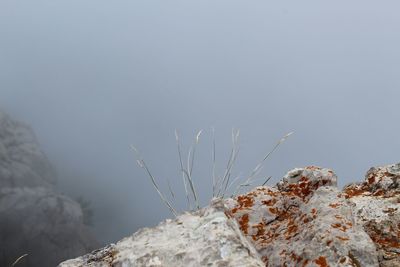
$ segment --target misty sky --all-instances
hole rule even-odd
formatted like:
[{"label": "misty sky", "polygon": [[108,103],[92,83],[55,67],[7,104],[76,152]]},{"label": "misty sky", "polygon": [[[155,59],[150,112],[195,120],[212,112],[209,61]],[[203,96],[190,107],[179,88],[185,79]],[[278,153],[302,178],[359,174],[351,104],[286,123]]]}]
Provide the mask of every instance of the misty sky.
[{"label": "misty sky", "polygon": [[399,162],[400,36],[400,3],[396,1],[237,1],[233,0],[169,1],[108,1],[100,0],[36,1],[2,0],[0,4],[0,108],[33,127],[45,152],[58,169],[60,190],[74,197],[81,195],[92,203],[95,214],[95,233],[103,243],[116,241],[144,226],[152,226],[170,215],[157,196],[144,172],[135,164],[135,156],[129,146],[134,143],[140,150],[165,190],[166,177],[170,180],[178,199],[177,206],[184,207],[184,199],[174,134],[174,129],[179,130],[185,150],[189,146],[198,130],[203,129],[194,170],[194,177],[204,206],[209,199],[211,192],[211,126],[216,130],[218,173],[223,172],[230,149],[230,136],[232,127],[241,129],[241,151],[233,173],[246,175],[283,135],[291,131],[295,132],[268,161],[260,177],[273,176],[272,185],[290,169],[313,164],[331,168],[338,174],[340,186],[361,179],[370,166]]}]

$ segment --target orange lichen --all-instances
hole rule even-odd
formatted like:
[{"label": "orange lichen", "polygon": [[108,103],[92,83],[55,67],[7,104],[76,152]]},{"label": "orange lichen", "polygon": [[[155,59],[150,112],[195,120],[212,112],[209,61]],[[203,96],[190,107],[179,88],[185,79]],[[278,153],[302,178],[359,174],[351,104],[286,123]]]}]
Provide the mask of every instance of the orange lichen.
[{"label": "orange lichen", "polygon": [[232,218],[232,214],[228,211],[224,211],[224,214],[227,216],[225,217]]},{"label": "orange lichen", "polygon": [[299,263],[303,260],[302,257],[301,257],[297,255],[293,252],[290,254],[290,258],[294,261],[298,263]]},{"label": "orange lichen", "polygon": [[396,224],[392,222],[388,222],[389,230],[381,224],[378,224],[373,221],[369,221],[364,227],[366,231],[377,247],[388,253],[392,253],[394,250],[398,250],[400,247],[400,224]]},{"label": "orange lichen", "polygon": [[321,168],[320,167],[311,165],[312,166],[309,166],[305,167],[305,169],[314,171],[315,170],[321,170]]},{"label": "orange lichen", "polygon": [[371,184],[375,183],[375,174],[374,176],[373,174],[369,176],[367,180],[369,184]]},{"label": "orange lichen", "polygon": [[269,208],[268,211],[269,209],[270,213],[275,214],[277,214],[277,209],[275,208]]},{"label": "orange lichen", "polygon": [[332,226],[330,227],[336,228],[344,232],[348,229],[347,228],[346,226],[341,224],[342,223],[335,223],[330,225]]},{"label": "orange lichen", "polygon": [[400,248],[400,243],[398,239],[391,237],[372,236],[371,236],[371,239],[377,244],[378,244],[383,247]]},{"label": "orange lichen", "polygon": [[330,207],[335,208],[336,208],[342,205],[343,204],[337,203],[333,203],[329,204]]},{"label": "orange lichen", "polygon": [[242,195],[237,197],[237,202],[239,205],[233,209],[232,208],[232,213],[236,213],[237,211],[242,209],[251,208],[253,206],[254,202],[253,198],[247,195]]},{"label": "orange lichen", "polygon": [[268,195],[272,197],[276,197],[281,194],[279,193],[281,192],[274,191],[267,187],[260,187],[255,190],[256,191],[259,193],[262,193]]},{"label": "orange lichen", "polygon": [[[378,174],[370,173],[364,183],[351,185],[345,188],[337,197],[342,199],[328,202],[329,208],[325,206],[318,210],[314,207],[307,213],[301,212],[308,209],[308,205],[303,206],[312,196],[314,191],[318,188],[333,183],[331,177],[319,177],[311,180],[310,176],[301,174],[293,178],[298,182],[291,183],[284,181],[274,188],[260,187],[245,195],[236,197],[236,205],[226,214],[236,218],[241,230],[249,239],[253,241],[257,250],[264,254],[274,249],[276,243],[294,244],[303,232],[315,230],[319,223],[313,220],[330,210],[327,215],[330,222],[327,226],[332,228],[325,229],[326,235],[323,242],[332,249],[337,245],[342,245],[351,238],[345,233],[354,226],[346,215],[341,215],[337,209],[348,204],[343,200],[359,196],[396,196],[393,192],[385,192],[379,183],[384,176],[382,171]],[[400,248],[400,224],[395,223],[389,224],[376,224],[364,226],[377,248],[391,251],[395,248]],[[322,267],[328,267],[327,253],[317,254],[316,258],[308,260],[294,253],[295,249],[280,250],[280,263],[274,261],[274,265],[285,266],[297,266],[316,265]],[[339,255],[335,264],[350,262],[355,262],[351,256]],[[267,266],[273,262],[266,255],[261,258]],[[383,211],[389,215],[396,212],[396,208],[387,208]],[[255,210],[254,202],[261,203],[259,210]],[[320,168],[311,166],[306,168],[313,171]],[[400,204],[400,196],[398,192],[397,200]],[[332,171],[328,172],[333,175]]]},{"label": "orange lichen", "polygon": [[287,224],[287,228],[285,233],[286,239],[287,240],[294,236],[295,235],[299,234],[297,233],[298,227],[293,219],[294,218],[289,218],[289,220]]},{"label": "orange lichen", "polygon": [[283,195],[300,197],[303,201],[306,201],[311,194],[317,189],[321,186],[323,186],[331,182],[329,181],[331,180],[323,179],[322,179],[316,182],[314,181],[310,181],[309,178],[302,176],[297,183],[294,183],[286,185],[285,192],[282,192]]},{"label": "orange lichen", "polygon": [[325,257],[321,256],[317,259],[313,261],[315,262],[315,263],[321,267],[327,267],[330,265],[328,265]]},{"label": "orange lichen", "polygon": [[240,219],[238,222],[239,222],[240,228],[243,233],[248,234],[248,230],[249,216],[248,214],[244,214]]},{"label": "orange lichen", "polygon": [[267,267],[268,265],[268,257],[266,256],[264,256],[261,258],[262,260],[266,265]]},{"label": "orange lichen", "polygon": [[275,198],[270,198],[272,199],[262,201],[263,204],[267,206],[273,206],[278,200]]},{"label": "orange lichen", "polygon": [[316,209],[314,208],[311,210],[312,214],[316,214]]},{"label": "orange lichen", "polygon": [[350,240],[350,239],[346,237],[336,236],[336,238],[342,240],[342,241],[346,241]]},{"label": "orange lichen", "polygon": [[359,188],[349,187],[344,189],[344,195],[346,199],[348,199],[357,196],[361,195],[367,192],[367,190],[363,188]]},{"label": "orange lichen", "polygon": [[382,211],[385,213],[391,213],[389,214],[393,213],[399,209],[397,208],[389,208],[385,210]]},{"label": "orange lichen", "polygon": [[[255,245],[258,251],[270,251],[270,246],[277,242],[295,242],[301,233],[314,227],[313,220],[320,214],[316,208],[312,208],[309,213],[303,213],[300,208],[303,203],[307,203],[312,196],[314,191],[320,187],[332,183],[332,180],[328,178],[325,179],[311,180],[306,176],[299,176],[297,183],[283,183],[278,190],[265,187],[260,187],[245,195],[236,197],[236,204],[230,211],[233,217],[236,218],[241,230]],[[292,261],[297,266],[306,266],[314,263],[321,267],[328,267],[326,260],[322,255],[316,260],[305,259],[291,251],[281,250],[280,254],[282,258],[281,266],[287,266],[292,265]],[[257,213],[253,208],[256,201],[262,204],[260,211],[263,217],[254,216],[250,216],[253,212]],[[340,216],[338,225],[334,225],[342,231],[346,230],[347,226]],[[339,202],[331,202],[331,208],[337,208],[343,204]],[[268,257],[263,257],[264,262],[268,267]],[[320,168],[310,166],[308,169],[316,170]],[[327,241],[327,245],[331,245],[333,241],[331,237],[331,240]]]},{"label": "orange lichen", "polygon": [[263,223],[258,223],[260,224],[253,225],[252,228],[256,228],[257,230],[256,234],[252,235],[252,238],[254,241],[262,237],[263,235],[264,237],[265,231],[265,224]]},{"label": "orange lichen", "polygon": [[317,211],[314,207],[311,211],[312,215],[312,218],[314,219],[318,218],[317,217],[316,213],[317,215]]}]

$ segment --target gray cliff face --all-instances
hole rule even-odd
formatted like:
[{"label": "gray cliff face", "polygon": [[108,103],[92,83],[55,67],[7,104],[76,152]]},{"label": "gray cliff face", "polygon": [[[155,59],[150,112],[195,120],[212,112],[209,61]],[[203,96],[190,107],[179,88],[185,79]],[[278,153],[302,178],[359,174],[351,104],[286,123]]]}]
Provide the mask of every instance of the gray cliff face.
[{"label": "gray cliff face", "polygon": [[37,186],[44,187],[51,187],[54,185],[56,175],[50,163],[41,149],[31,128],[25,124],[14,120],[6,113],[0,110],[0,183],[2,187],[33,187]]},{"label": "gray cliff face", "polygon": [[275,187],[258,187],[248,193],[231,199],[215,200],[207,207],[198,212],[182,214],[173,220],[168,220],[153,228],[142,229],[130,237],[81,257],[61,263],[59,267],[94,266],[275,266],[314,266],[318,267],[339,266],[371,267],[375,266],[394,267],[400,265],[400,164],[373,168],[368,171],[364,182],[350,185],[341,190],[337,189],[337,178],[332,170],[313,166],[291,170]]},{"label": "gray cliff face", "polygon": [[55,266],[61,261],[87,252],[95,248],[98,244],[88,229],[83,223],[82,209],[78,203],[56,192],[54,188],[56,175],[51,165],[42,151],[31,129],[22,123],[14,121],[5,112],[0,112],[0,266],[9,266],[20,256],[24,254],[30,254],[19,262],[17,266]]}]

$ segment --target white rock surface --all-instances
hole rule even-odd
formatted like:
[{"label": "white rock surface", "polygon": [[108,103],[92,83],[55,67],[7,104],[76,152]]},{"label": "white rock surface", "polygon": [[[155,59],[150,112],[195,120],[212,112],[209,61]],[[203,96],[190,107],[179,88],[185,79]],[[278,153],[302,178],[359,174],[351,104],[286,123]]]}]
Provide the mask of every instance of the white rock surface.
[{"label": "white rock surface", "polygon": [[126,238],[115,244],[82,257],[62,263],[59,267],[86,266],[168,266],[183,266],[187,267],[194,266],[264,266],[257,253],[247,240],[242,236],[236,222],[225,215],[222,202],[216,202],[209,207],[192,214],[187,213],[180,216],[175,220],[168,220],[151,229],[145,228],[130,237]]},{"label": "white rock surface", "polygon": [[367,173],[365,182],[348,186],[342,192],[336,188],[337,178],[333,171],[313,166],[291,170],[275,187],[259,187],[246,194],[214,203],[200,212],[182,215],[176,220],[168,220],[155,228],[142,230],[132,236],[112,245],[76,259],[62,263],[59,267],[94,266],[254,266],[315,266],[319,267],[340,266],[372,267],[377,266],[391,267],[400,266],[400,242],[399,189],[400,164],[374,168]]},{"label": "white rock surface", "polygon": [[276,187],[259,187],[245,195],[239,196],[229,203],[230,213],[239,223],[243,233],[251,240],[257,250],[262,256],[267,266],[356,266],[378,266],[378,260],[374,243],[361,227],[355,224],[351,206],[344,196],[338,197],[340,192],[336,187],[337,176],[330,170],[313,167],[291,170]]},{"label": "white rock surface", "polygon": [[400,163],[386,166],[371,168],[367,173],[364,182],[347,186],[343,191],[343,195],[354,205],[353,214],[358,224],[363,226],[364,230],[371,238],[377,247],[380,266],[385,267],[400,266]]}]

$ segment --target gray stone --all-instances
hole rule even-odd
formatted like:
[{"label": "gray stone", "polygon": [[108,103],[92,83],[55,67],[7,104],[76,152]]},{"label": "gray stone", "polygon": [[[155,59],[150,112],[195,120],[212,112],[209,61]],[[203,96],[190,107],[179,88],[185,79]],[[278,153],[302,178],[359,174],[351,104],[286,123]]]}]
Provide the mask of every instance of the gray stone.
[{"label": "gray stone", "polygon": [[364,232],[362,227],[356,224],[352,212],[352,207],[344,196],[339,196],[340,192],[336,187],[337,177],[331,170],[314,167],[309,167],[290,171],[276,187],[260,187],[244,195],[239,196],[228,202],[229,214],[239,222],[241,230],[253,244],[267,266],[351,266],[355,264],[362,266],[378,266],[378,260],[375,246],[368,234]]},{"label": "gray stone", "polygon": [[13,120],[7,113],[0,111],[0,185],[3,187],[34,187],[38,186],[43,187],[50,187],[54,186],[56,179],[56,174],[54,169],[41,149],[39,144],[31,128],[26,124]]},{"label": "gray stone", "polygon": [[333,171],[313,166],[291,170],[275,187],[258,187],[246,194],[223,200],[214,200],[211,205],[196,213],[187,213],[180,216],[175,220],[167,220],[156,227],[143,229],[132,236],[112,245],[81,257],[61,263],[59,267],[94,266],[255,266],[314,266],[318,267],[339,266],[373,267],[382,266],[388,267],[400,266],[400,214],[400,192],[399,188],[400,164],[372,168],[367,174],[364,182],[347,186],[341,192],[337,187],[337,178]]},{"label": "gray stone", "polygon": [[64,262],[58,266],[62,267],[83,266],[155,266],[183,266],[187,267],[194,266],[264,266],[257,253],[247,240],[242,235],[236,222],[225,215],[223,204],[219,201],[202,210],[191,214],[186,213],[173,220],[168,220],[153,228],[144,228],[133,235],[105,248],[82,257]]},{"label": "gray stone", "polygon": [[48,188],[40,187],[34,188],[30,187],[24,188],[19,187],[17,188],[0,188],[0,235],[2,255],[0,257],[3,263],[2,266],[9,266],[11,262],[26,252],[29,256],[25,258],[26,266],[54,266],[64,259],[69,258],[74,255],[79,255],[94,249],[97,243],[86,227],[82,222],[82,210],[78,203],[64,196],[57,194]]},{"label": "gray stone", "polygon": [[30,127],[12,119],[5,113],[0,111],[0,266],[10,266],[19,257],[24,254],[30,254],[18,263],[18,267],[31,266],[45,267],[50,266],[56,266],[60,261],[86,253],[98,247],[98,243],[91,234],[89,230],[83,223],[82,210],[78,203],[55,191],[56,173],[40,147]]},{"label": "gray stone", "polygon": [[400,267],[400,172],[400,164],[393,164],[391,165],[371,168],[366,174],[364,182],[350,185],[344,188],[343,194],[353,205],[353,214],[358,224],[362,226],[374,242],[377,248],[380,266],[387,267]]}]

